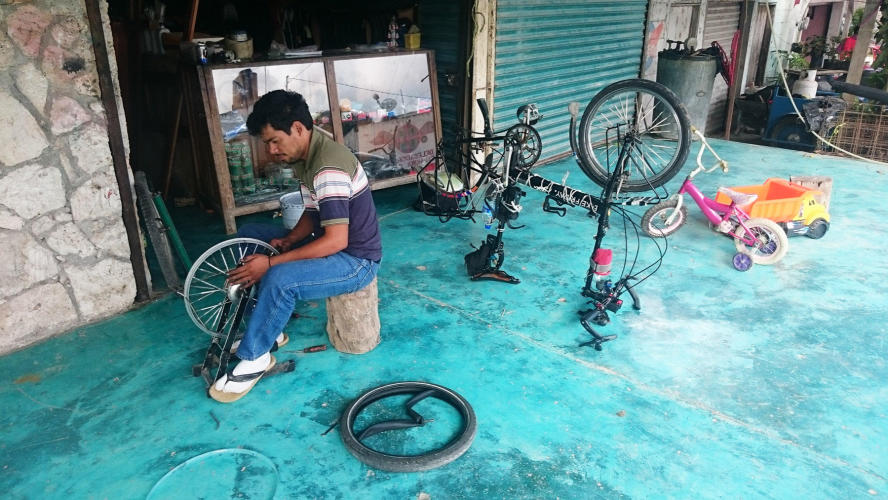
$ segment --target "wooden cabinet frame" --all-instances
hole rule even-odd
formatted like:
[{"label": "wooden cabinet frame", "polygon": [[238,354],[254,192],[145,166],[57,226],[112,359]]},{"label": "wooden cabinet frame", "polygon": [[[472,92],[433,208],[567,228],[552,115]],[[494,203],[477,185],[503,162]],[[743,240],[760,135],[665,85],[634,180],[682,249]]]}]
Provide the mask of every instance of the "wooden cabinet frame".
[{"label": "wooden cabinet frame", "polygon": [[[416,145],[422,140],[423,153],[410,156],[410,170],[435,147],[442,136],[434,54],[431,50],[403,50],[355,54],[347,53],[326,56],[220,65],[201,66],[197,68],[197,76],[202,102],[208,141],[211,152],[213,175],[201,175],[202,179],[215,178],[218,189],[210,197],[224,217],[226,233],[230,234],[236,231],[235,217],[279,208],[279,201],[273,192],[269,194],[271,199],[254,202],[236,203],[220,117],[219,101],[214,80],[214,70],[243,70],[315,63],[323,64],[333,137],[336,141],[345,144],[347,135],[351,144],[358,140],[358,132],[379,126],[376,120],[360,122],[356,115],[342,109],[336,67],[344,68],[348,61],[355,61],[355,65],[371,64],[377,61],[361,61],[374,58],[394,58],[406,55],[423,55],[426,61],[431,113],[418,111],[412,115],[423,119],[434,127],[433,140],[429,142],[428,127],[422,127],[427,135],[414,137]],[[415,181],[415,172],[379,179],[375,179],[364,155],[363,161],[371,182],[371,189],[379,189],[403,184]],[[388,154],[394,159],[398,145],[396,125],[393,132],[378,130],[378,136],[387,138],[391,136]],[[380,101],[378,94],[373,94],[379,106],[375,113],[382,112],[385,101]],[[400,120],[400,116],[390,113],[379,120]],[[348,133],[343,124],[344,115],[352,118]],[[402,90],[401,94],[402,108],[405,98]],[[390,165],[404,168],[399,162]],[[413,96],[418,104],[421,98]],[[255,146],[253,157],[257,157]],[[202,165],[204,171],[210,169]]]}]

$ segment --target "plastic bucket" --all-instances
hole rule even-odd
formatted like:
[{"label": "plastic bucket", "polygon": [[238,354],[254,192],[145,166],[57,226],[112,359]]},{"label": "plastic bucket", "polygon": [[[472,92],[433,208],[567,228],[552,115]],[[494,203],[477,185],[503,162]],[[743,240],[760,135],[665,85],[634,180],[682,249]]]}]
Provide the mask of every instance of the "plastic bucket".
[{"label": "plastic bucket", "polygon": [[288,193],[280,197],[281,211],[284,225],[288,230],[293,228],[297,224],[303,213],[305,208],[301,190]]}]

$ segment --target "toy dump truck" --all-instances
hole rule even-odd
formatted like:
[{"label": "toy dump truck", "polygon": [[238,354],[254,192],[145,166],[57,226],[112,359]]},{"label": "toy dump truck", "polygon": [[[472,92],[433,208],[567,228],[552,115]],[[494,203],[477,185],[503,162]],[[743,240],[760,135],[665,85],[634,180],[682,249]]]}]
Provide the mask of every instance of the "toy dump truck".
[{"label": "toy dump truck", "polygon": [[[830,217],[825,206],[817,201],[820,191],[777,178],[768,178],[763,185],[733,187],[729,189],[744,193],[758,195],[752,203],[739,207],[752,217],[759,217],[766,218],[778,223],[786,232],[788,236],[804,235],[814,239],[818,239],[824,236],[828,229]],[[730,205],[731,201],[725,194],[717,193],[716,201]]]}]

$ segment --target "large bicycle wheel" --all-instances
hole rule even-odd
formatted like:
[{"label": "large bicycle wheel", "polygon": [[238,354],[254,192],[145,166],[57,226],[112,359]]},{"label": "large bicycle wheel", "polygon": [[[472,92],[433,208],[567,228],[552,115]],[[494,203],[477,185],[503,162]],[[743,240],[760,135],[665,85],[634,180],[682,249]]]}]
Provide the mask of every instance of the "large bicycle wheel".
[{"label": "large bicycle wheel", "polygon": [[768,219],[760,218],[751,218],[745,221],[745,225],[750,231],[746,234],[742,227],[738,226],[735,231],[739,234],[743,234],[747,241],[739,238],[735,240],[736,251],[750,256],[755,264],[769,265],[777,262],[783,258],[787,252],[789,244],[787,236],[783,229],[776,223]]},{"label": "large bicycle wheel", "polygon": [[[232,289],[238,285],[230,286],[228,282],[228,272],[238,266],[241,260],[248,255],[259,254],[272,256],[278,254],[277,250],[263,241],[249,238],[236,238],[224,241],[210,248],[195,261],[186,277],[183,294],[188,315],[201,330],[215,337],[221,337],[228,332],[233,315],[232,304],[239,298]],[[251,287],[243,292],[253,294],[255,287]],[[257,300],[251,296],[251,302]]]},{"label": "large bicycle wheel", "polygon": [[687,157],[690,143],[691,129],[687,111],[676,95],[666,87],[653,81],[632,79],[614,83],[601,90],[588,104],[581,119],[578,138],[580,165],[585,174],[599,185],[604,186],[617,165],[621,150],[626,147],[625,167],[628,177],[622,184],[622,190],[633,192],[650,190],[662,185],[672,178],[682,167]]},{"label": "large bicycle wheel", "polygon": [[[371,390],[363,394],[345,408],[339,420],[340,431],[343,442],[348,451],[365,464],[383,470],[394,472],[409,472],[429,470],[446,464],[456,459],[467,451],[476,434],[477,424],[473,409],[461,395],[442,386],[424,382],[412,381],[390,383]],[[437,399],[451,406],[460,416],[462,421],[461,429],[441,447],[423,453],[412,455],[389,453],[375,449],[367,444],[372,436],[382,432],[421,426],[433,420],[426,420],[411,407],[426,398]],[[355,431],[354,425],[360,414],[372,404],[380,400],[401,395],[413,395],[405,404],[407,414],[413,418],[391,420],[371,425],[359,432]],[[442,420],[435,419],[435,423],[440,427]]]},{"label": "large bicycle wheel", "polygon": [[168,288],[177,289],[181,286],[181,281],[177,272],[170,243],[166,233],[166,228],[154,202],[154,197],[148,185],[146,174],[142,171],[135,171],[134,176],[134,185],[137,197],[137,205],[145,228],[162,274]]}]

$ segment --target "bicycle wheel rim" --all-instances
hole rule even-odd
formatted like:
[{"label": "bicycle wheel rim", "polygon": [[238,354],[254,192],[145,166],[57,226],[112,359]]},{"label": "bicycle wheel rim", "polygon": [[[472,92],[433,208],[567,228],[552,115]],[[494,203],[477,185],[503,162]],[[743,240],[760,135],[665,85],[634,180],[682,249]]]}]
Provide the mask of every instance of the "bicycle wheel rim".
[{"label": "bicycle wheel rim", "polygon": [[[266,255],[277,255],[278,251],[263,241],[249,238],[234,238],[215,245],[203,253],[192,266],[186,278],[183,293],[187,313],[197,327],[211,336],[218,337],[225,335],[232,326],[230,323],[233,318],[233,308],[229,314],[224,314],[226,305],[231,305],[227,280],[227,272],[236,267],[238,262],[246,256],[260,253]],[[251,287],[243,293],[251,293],[255,289]],[[255,301],[255,297],[249,300]]]},{"label": "bicycle wheel rim", "polygon": [[783,229],[776,223],[768,219],[758,218],[749,218],[745,223],[751,234],[757,239],[753,245],[749,245],[740,238],[735,238],[735,246],[738,252],[748,254],[756,264],[771,265],[781,260],[788,250],[788,238]]},{"label": "bicycle wheel rim", "polygon": [[622,146],[627,143],[626,171],[630,174],[621,187],[626,191],[645,191],[661,186],[675,175],[682,167],[687,157],[690,140],[690,125],[686,110],[673,92],[661,85],[647,80],[626,80],[610,85],[597,94],[588,105],[581,120],[579,133],[580,165],[587,176],[600,185],[604,185],[615,168]]}]

